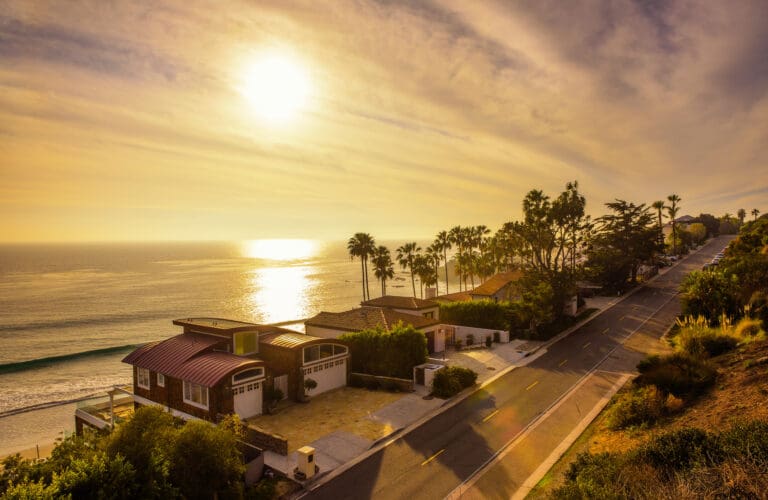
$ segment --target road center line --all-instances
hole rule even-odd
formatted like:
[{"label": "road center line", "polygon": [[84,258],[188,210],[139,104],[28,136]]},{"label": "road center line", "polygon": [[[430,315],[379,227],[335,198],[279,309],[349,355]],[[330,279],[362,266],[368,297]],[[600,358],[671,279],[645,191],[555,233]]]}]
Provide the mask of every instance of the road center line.
[{"label": "road center line", "polygon": [[430,463],[446,450],[447,449],[442,449],[421,463],[421,466],[424,466]]},{"label": "road center line", "polygon": [[587,348],[590,344],[591,346],[591,342],[588,342],[584,344],[582,348],[582,349]]},{"label": "road center line", "polygon": [[561,367],[566,364],[568,360],[566,359],[562,360],[558,365],[560,367]]},{"label": "road center line", "polygon": [[526,386],[526,391],[530,390],[531,389],[539,383],[538,379],[537,381],[534,382],[527,387]]},{"label": "road center line", "polygon": [[620,321],[623,321],[626,317],[626,315],[620,317]]},{"label": "road center line", "polygon": [[485,417],[482,421],[485,422],[489,420],[499,413],[499,410],[497,409]]},{"label": "road center line", "polygon": [[610,328],[606,328],[600,333],[605,334],[607,334],[610,330]]}]

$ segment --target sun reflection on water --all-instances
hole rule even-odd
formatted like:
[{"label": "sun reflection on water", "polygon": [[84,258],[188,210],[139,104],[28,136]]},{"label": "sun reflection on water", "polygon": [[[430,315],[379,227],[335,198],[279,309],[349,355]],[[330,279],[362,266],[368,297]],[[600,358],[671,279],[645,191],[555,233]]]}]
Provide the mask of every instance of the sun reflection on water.
[{"label": "sun reflection on water", "polygon": [[250,273],[249,282],[251,291],[248,297],[248,304],[253,315],[260,318],[262,323],[273,323],[305,318],[308,316],[310,293],[316,286],[316,280],[310,277],[314,270],[313,266],[304,265],[300,266],[268,267],[255,269]]}]

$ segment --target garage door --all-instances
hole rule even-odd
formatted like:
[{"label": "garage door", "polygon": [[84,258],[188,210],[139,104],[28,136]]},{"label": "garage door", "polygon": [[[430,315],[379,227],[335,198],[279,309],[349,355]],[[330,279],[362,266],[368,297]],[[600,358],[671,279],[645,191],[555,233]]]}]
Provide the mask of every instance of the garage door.
[{"label": "garage door", "polygon": [[311,378],[317,382],[317,387],[310,392],[310,396],[315,396],[324,392],[340,387],[346,386],[347,381],[346,377],[347,371],[347,358],[343,358],[319,363],[305,369],[305,378]]},{"label": "garage door", "polygon": [[263,382],[253,382],[233,387],[234,403],[234,411],[242,419],[253,417],[262,413],[262,402],[263,398],[262,394],[263,386]]}]

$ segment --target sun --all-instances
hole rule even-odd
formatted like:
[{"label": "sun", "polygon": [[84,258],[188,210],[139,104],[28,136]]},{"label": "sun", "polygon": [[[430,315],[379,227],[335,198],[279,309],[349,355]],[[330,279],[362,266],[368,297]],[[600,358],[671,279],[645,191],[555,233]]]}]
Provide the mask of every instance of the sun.
[{"label": "sun", "polygon": [[311,92],[311,85],[309,77],[305,69],[292,57],[282,54],[264,54],[246,66],[243,85],[241,91],[250,103],[257,115],[269,123],[282,124],[292,121],[305,108]]}]

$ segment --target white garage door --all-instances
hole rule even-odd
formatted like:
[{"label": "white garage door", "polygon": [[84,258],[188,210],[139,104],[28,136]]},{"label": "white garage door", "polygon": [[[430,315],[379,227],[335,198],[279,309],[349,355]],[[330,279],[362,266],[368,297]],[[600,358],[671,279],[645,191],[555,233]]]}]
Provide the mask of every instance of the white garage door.
[{"label": "white garage door", "polygon": [[263,386],[263,382],[252,382],[233,387],[234,403],[234,411],[242,419],[253,417],[262,413],[262,402],[263,398],[262,394]]},{"label": "white garage door", "polygon": [[340,387],[346,386],[347,362],[347,358],[343,358],[319,363],[305,369],[305,372],[310,371],[305,374],[305,378],[311,378],[317,382],[317,387],[308,394],[311,396],[315,396],[324,392]]}]

